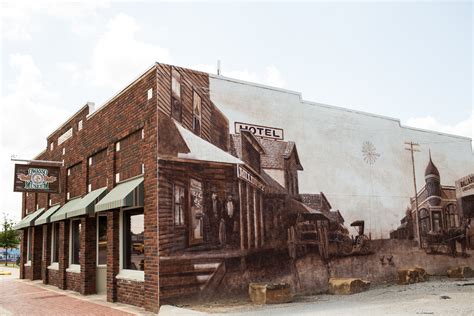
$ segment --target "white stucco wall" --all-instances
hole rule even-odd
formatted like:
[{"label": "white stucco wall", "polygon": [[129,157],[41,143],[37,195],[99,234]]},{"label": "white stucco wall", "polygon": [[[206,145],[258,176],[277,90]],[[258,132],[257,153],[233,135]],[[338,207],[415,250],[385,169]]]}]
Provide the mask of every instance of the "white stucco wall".
[{"label": "white stucco wall", "polygon": [[[334,209],[340,209],[348,224],[357,219],[363,219],[373,237],[387,237],[390,230],[398,226],[413,193],[412,167],[410,153],[405,149],[404,141],[411,141],[419,143],[421,152],[415,153],[415,162],[418,190],[424,185],[424,171],[428,161],[428,150],[431,149],[433,161],[439,168],[442,184],[454,185],[455,180],[474,171],[474,158],[471,147],[471,139],[434,132],[418,130],[401,126],[399,120],[311,102],[304,101],[299,93],[259,85],[222,77],[211,76],[210,83],[211,100],[228,116],[231,132],[234,132],[234,122],[238,121],[283,128],[285,133],[285,140],[295,140],[304,171],[299,173],[300,193],[313,193],[324,192]],[[365,163],[361,148],[366,141],[373,143],[380,156],[373,165]]]}]

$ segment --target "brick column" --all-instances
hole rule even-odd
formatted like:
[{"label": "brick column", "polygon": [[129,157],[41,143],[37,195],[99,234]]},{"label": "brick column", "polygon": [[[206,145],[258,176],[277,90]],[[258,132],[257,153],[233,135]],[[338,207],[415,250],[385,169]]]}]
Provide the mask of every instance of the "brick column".
[{"label": "brick column", "polygon": [[96,294],[96,218],[94,217],[84,216],[86,217],[81,218],[81,228],[82,230],[80,238],[80,264],[81,268],[80,279],[80,293],[84,295],[92,294]]},{"label": "brick column", "polygon": [[67,289],[66,279],[67,275],[66,274],[66,270],[69,264],[69,221],[65,220],[60,222],[59,235],[59,265],[58,276],[59,282],[58,287],[61,289]]},{"label": "brick column", "polygon": [[[144,129],[145,134],[143,152],[143,161],[145,169],[144,180],[144,233],[145,237],[144,244],[144,253],[145,257],[144,266],[144,278],[145,282],[144,287],[144,306],[146,310],[158,313],[160,304],[159,303],[159,231],[158,208],[158,164],[157,160],[158,144],[158,115],[156,108],[149,112],[149,116],[145,122]],[[157,93],[154,93],[153,99],[149,102],[157,107]],[[153,87],[155,92],[158,87]]]},{"label": "brick column", "polygon": [[24,264],[26,263],[27,255],[27,242],[28,230],[23,228],[20,232],[20,279],[24,279],[26,278],[25,273],[25,269]]},{"label": "brick column", "polygon": [[42,255],[42,249],[43,239],[42,226],[31,226],[32,232],[32,239],[31,243],[32,247],[31,256],[31,280],[41,279]]},{"label": "brick column", "polygon": [[43,253],[42,260],[42,274],[41,278],[42,278],[44,284],[49,284],[48,267],[51,263],[51,233],[52,225],[46,224],[45,223],[42,227],[43,233],[43,245],[42,249]]},{"label": "brick column", "polygon": [[116,276],[119,272],[119,249],[120,245],[119,236],[119,217],[120,213],[118,209],[107,211],[107,301],[112,302],[117,302],[117,283]]}]

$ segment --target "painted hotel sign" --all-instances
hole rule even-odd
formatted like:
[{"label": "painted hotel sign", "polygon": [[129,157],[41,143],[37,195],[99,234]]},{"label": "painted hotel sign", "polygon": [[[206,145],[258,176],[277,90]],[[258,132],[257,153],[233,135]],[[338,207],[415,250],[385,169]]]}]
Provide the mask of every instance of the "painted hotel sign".
[{"label": "painted hotel sign", "polygon": [[60,167],[36,165],[32,165],[16,164],[15,167],[14,192],[27,192],[50,193],[59,193],[59,181]]},{"label": "painted hotel sign", "polygon": [[254,136],[274,139],[279,140],[284,140],[284,136],[283,129],[270,127],[251,124],[239,122],[235,122],[235,134],[239,134],[241,130],[246,130],[252,133]]},{"label": "painted hotel sign", "polygon": [[242,179],[247,182],[253,185],[262,191],[264,191],[265,187],[265,186],[260,180],[255,177],[249,172],[246,169],[239,165],[237,169],[237,174],[238,178]]}]

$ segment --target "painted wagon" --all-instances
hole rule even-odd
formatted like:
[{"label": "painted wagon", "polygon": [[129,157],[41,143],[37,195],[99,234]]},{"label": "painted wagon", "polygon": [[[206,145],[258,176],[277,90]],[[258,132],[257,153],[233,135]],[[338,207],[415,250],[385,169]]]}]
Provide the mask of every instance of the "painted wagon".
[{"label": "painted wagon", "polygon": [[287,232],[288,240],[288,246],[289,256],[294,260],[308,253],[313,252],[319,253],[322,259],[328,259],[328,245],[327,226],[328,218],[319,212],[316,211],[311,213],[294,213],[290,214],[290,225]]}]

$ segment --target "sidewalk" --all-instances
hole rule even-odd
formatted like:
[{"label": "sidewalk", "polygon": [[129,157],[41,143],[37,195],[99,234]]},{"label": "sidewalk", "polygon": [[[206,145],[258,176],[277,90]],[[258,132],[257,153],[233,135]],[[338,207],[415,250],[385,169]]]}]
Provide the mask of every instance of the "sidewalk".
[{"label": "sidewalk", "polygon": [[52,286],[44,285],[40,281],[18,280],[18,269],[0,267],[0,270],[13,272],[11,276],[0,276],[0,315],[43,315],[47,316],[60,315],[115,315],[119,316],[126,315],[154,315],[143,310],[145,309],[138,308],[130,305],[106,302],[104,295],[95,295],[83,296],[75,292],[60,290]]}]

